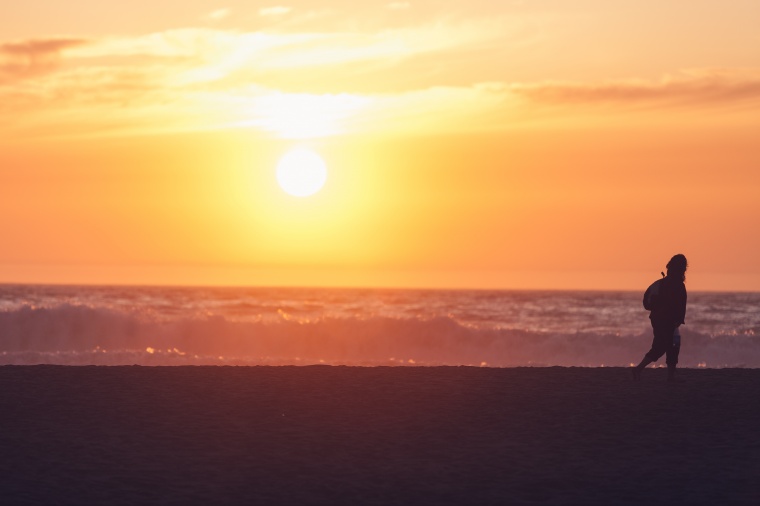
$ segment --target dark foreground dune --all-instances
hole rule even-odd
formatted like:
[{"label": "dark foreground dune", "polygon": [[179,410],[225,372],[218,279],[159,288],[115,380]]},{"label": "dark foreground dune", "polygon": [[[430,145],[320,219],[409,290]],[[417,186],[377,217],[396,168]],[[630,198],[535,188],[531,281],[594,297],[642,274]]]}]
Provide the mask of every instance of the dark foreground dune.
[{"label": "dark foreground dune", "polygon": [[494,369],[448,367],[420,368],[276,367],[114,367],[0,366],[0,504],[475,504],[760,504],[760,370],[682,370],[677,384],[666,384],[664,370],[646,370],[641,382],[634,383],[626,369],[556,368]]}]

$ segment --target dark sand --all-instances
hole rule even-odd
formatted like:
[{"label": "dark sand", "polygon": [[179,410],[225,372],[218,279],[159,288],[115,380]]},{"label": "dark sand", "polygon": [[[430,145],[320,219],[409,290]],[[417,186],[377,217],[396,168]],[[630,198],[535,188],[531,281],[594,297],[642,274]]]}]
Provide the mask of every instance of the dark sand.
[{"label": "dark sand", "polygon": [[449,367],[421,368],[279,367],[106,367],[0,366],[0,504],[437,504],[760,504],[760,370],[681,370],[678,384],[665,383],[666,370],[645,370],[642,381],[634,383],[626,368],[557,368],[486,369]]}]

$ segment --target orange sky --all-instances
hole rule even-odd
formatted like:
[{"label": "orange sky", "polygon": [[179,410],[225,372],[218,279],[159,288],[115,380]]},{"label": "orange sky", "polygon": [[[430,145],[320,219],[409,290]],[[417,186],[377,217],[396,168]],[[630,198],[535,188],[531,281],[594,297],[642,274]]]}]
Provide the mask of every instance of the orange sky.
[{"label": "orange sky", "polygon": [[[272,2],[188,0],[180,3],[27,0],[2,10],[0,35],[0,282],[396,286],[406,287],[640,289],[653,280],[673,253],[684,252],[691,262],[690,290],[760,290],[760,31],[760,4],[754,1],[548,1]],[[290,197],[278,187],[274,170],[280,157],[298,145],[317,151],[328,165],[328,184],[312,197]]]}]

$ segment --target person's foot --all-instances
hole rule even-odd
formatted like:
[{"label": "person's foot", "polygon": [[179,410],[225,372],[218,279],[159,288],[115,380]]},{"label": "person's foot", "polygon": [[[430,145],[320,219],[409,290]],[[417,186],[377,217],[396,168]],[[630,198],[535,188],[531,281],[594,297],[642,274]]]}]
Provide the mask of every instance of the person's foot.
[{"label": "person's foot", "polygon": [[631,370],[634,382],[635,381],[641,380],[640,379],[641,370],[637,367],[633,367]]}]

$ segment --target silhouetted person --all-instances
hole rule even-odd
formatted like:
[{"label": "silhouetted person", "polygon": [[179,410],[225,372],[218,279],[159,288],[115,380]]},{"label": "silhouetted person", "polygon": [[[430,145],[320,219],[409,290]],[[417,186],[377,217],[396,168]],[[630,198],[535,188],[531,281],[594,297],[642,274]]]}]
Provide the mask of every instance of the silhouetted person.
[{"label": "silhouetted person", "polygon": [[646,354],[643,359],[632,371],[634,379],[638,380],[643,369],[649,364],[656,361],[665,353],[668,370],[668,381],[673,381],[680,350],[680,333],[678,329],[680,325],[685,323],[685,316],[687,300],[687,294],[685,286],[685,275],[688,265],[686,257],[680,253],[671,258],[667,265],[667,275],[659,282],[654,294],[650,293],[651,287],[645,295],[645,307],[650,306],[650,316],[654,336],[651,348]]}]

